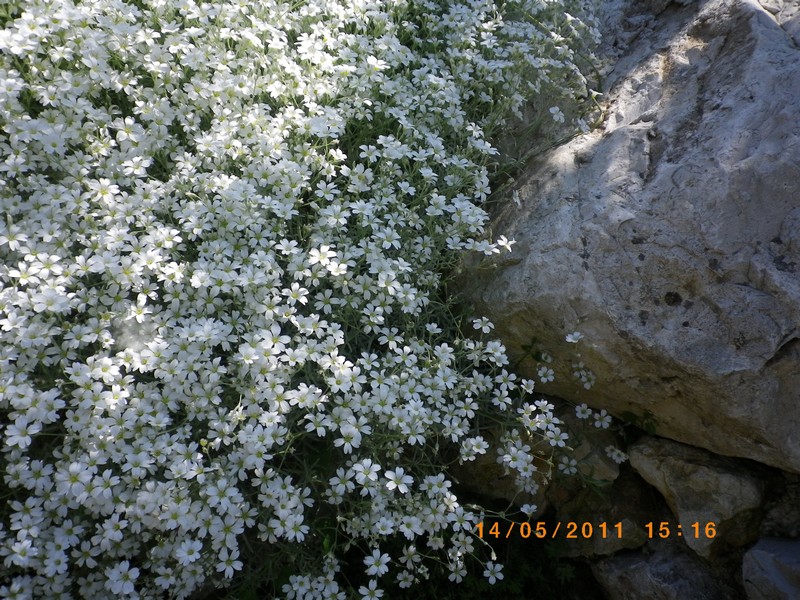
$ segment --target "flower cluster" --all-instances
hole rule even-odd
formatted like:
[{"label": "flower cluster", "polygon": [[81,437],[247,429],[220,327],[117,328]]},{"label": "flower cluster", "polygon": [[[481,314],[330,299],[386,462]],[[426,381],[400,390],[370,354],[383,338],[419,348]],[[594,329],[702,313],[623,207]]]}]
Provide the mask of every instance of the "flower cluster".
[{"label": "flower cluster", "polygon": [[[426,577],[429,556],[439,555],[460,580],[476,517],[457,501],[441,458],[450,447],[462,461],[488,450],[477,417],[491,412],[511,425],[499,456],[529,492],[535,485],[530,432],[563,446],[564,435],[540,408],[523,400],[533,382],[515,382],[501,343],[460,335],[439,285],[459,251],[508,251],[512,242],[485,240],[486,213],[478,206],[489,192],[490,135],[531,91],[557,85],[568,97],[585,85],[572,53],[592,32],[565,3],[505,2],[506,19],[491,0],[443,1],[312,0],[307,2],[158,0],[152,2],[17,0],[0,8],[0,264],[0,462],[5,491],[0,511],[0,597],[181,598],[250,570],[284,584],[287,598],[342,598],[341,554],[359,547],[364,553],[364,597],[380,597],[385,585],[407,586]],[[390,555],[381,547],[396,537],[406,543],[404,553]],[[492,582],[503,577],[499,565],[489,562],[485,574]],[[475,327],[488,334],[492,324],[482,319]]]}]

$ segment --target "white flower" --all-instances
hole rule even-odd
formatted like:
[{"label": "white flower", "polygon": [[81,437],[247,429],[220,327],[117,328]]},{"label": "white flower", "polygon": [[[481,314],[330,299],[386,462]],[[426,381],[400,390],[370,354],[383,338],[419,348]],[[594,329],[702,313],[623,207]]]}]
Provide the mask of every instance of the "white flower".
[{"label": "white flower", "polygon": [[398,490],[400,493],[405,494],[409,492],[409,487],[413,482],[413,478],[405,473],[403,467],[399,467],[394,470],[388,470],[384,473],[387,480],[386,487],[390,490]]},{"label": "white flower", "polygon": [[225,577],[229,579],[233,577],[234,573],[242,569],[243,565],[242,561],[238,560],[239,552],[237,548],[232,550],[227,547],[223,547],[220,551],[219,556],[219,562],[217,563],[216,570],[223,573]]},{"label": "white flower", "polygon": [[397,574],[397,578],[398,586],[402,589],[406,589],[410,587],[415,581],[414,575],[405,569]]},{"label": "white flower", "polygon": [[342,447],[344,452],[349,454],[356,448],[360,446],[362,436],[358,428],[350,423],[345,423],[340,427],[341,438],[337,438],[334,442],[334,446],[338,447]]},{"label": "white flower", "polygon": [[189,539],[183,541],[175,552],[175,558],[184,566],[191,564],[200,558],[200,552],[202,549],[202,541]]},{"label": "white flower", "polygon": [[106,570],[107,578],[106,587],[112,594],[121,595],[131,595],[135,593],[135,582],[139,576],[140,572],[138,568],[131,568],[128,560],[119,563],[114,567]]},{"label": "white flower", "polygon": [[558,466],[559,471],[565,474],[570,475],[577,473],[577,461],[573,458],[566,456],[561,456]]},{"label": "white flower", "polygon": [[40,292],[33,294],[33,309],[37,312],[42,312],[47,311],[55,313],[62,313],[69,310],[69,301],[65,294],[54,288],[49,287]]},{"label": "white flower", "polygon": [[33,545],[33,540],[26,538],[15,542],[11,546],[12,554],[5,560],[8,562],[21,567],[25,567],[29,565],[31,559],[35,557],[40,553],[37,547]]},{"label": "white flower", "polygon": [[576,416],[580,419],[586,419],[592,416],[592,410],[584,403],[583,403],[575,407]]},{"label": "white flower", "polygon": [[41,432],[41,424],[38,422],[29,423],[26,416],[19,416],[15,421],[6,427],[5,436],[5,444],[10,447],[17,446],[21,448],[26,448],[31,444],[32,440],[31,436]]},{"label": "white flower", "polygon": [[612,416],[608,414],[606,410],[603,409],[599,412],[593,413],[594,423],[595,427],[599,428],[608,429],[612,421]]},{"label": "white flower", "polygon": [[318,264],[318,263],[324,266],[330,263],[336,256],[336,252],[332,250],[330,246],[326,245],[323,245],[319,248],[310,249],[308,261],[310,265]]},{"label": "white flower", "polygon": [[498,580],[502,580],[504,577],[502,573],[502,565],[491,561],[486,564],[486,567],[482,575],[487,578],[490,584],[495,584]]},{"label": "white flower", "polygon": [[555,379],[555,375],[554,371],[550,367],[543,366],[538,369],[537,373],[542,383],[547,383],[552,381]]},{"label": "white flower", "polygon": [[606,455],[613,460],[618,464],[622,464],[628,460],[628,455],[618,448],[610,445],[605,448]]},{"label": "white flower", "polygon": [[389,555],[384,553],[382,554],[379,549],[374,549],[371,555],[364,558],[364,563],[367,567],[366,573],[371,576],[380,576],[388,572],[388,566],[390,559]]},{"label": "white flower", "polygon": [[507,236],[501,235],[496,242],[498,247],[506,249],[510,253],[512,250],[511,246],[516,243],[516,240],[510,240],[505,237]]},{"label": "white flower", "polygon": [[570,343],[576,343],[578,342],[584,337],[582,333],[581,333],[577,331],[572,333],[571,333],[566,336],[566,341]]},{"label": "white flower", "polygon": [[356,482],[362,485],[365,485],[369,482],[376,482],[381,468],[380,465],[374,464],[371,459],[365,459],[355,464],[352,467]]},{"label": "white flower", "polygon": [[545,432],[545,436],[549,442],[551,446],[564,447],[568,438],[568,435],[560,430],[560,428],[554,426],[550,426]]},{"label": "white flower", "polygon": [[358,592],[361,596],[362,600],[374,600],[383,597],[383,590],[377,587],[377,580],[371,579],[368,584],[368,586],[360,586]]},{"label": "white flower", "polygon": [[473,329],[480,329],[484,333],[488,333],[495,327],[488,318],[482,317],[473,320]]}]

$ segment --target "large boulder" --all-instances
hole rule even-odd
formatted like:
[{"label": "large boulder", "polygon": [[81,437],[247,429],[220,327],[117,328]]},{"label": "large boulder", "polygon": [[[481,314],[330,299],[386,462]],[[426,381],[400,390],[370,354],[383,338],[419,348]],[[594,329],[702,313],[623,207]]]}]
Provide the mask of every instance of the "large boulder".
[{"label": "large boulder", "polygon": [[748,600],[795,600],[800,597],[800,540],[795,540],[772,538],[765,538],[760,541],[746,553],[743,560],[742,575],[745,590]]},{"label": "large boulder", "polygon": [[595,577],[610,600],[687,600],[733,600],[741,597],[735,588],[723,580],[701,560],[679,545],[666,543],[652,543],[648,552],[643,551],[618,554],[595,563],[592,568]]},{"label": "large boulder", "polygon": [[755,541],[758,537],[765,486],[761,478],[755,473],[729,459],[725,460],[706,451],[666,440],[645,437],[629,449],[630,463],[639,475],[659,491],[672,511],[676,520],[668,525],[674,536],[677,532],[687,545],[704,559],[731,548],[744,546]]},{"label": "large boulder", "polygon": [[[495,216],[494,232],[517,240],[513,253],[467,266],[465,292],[481,312],[492,318],[511,355],[521,360],[518,371],[536,377],[535,347],[555,355],[556,380],[542,389],[548,393],[652,423],[656,434],[725,455],[749,458],[800,474],[800,101],[800,14],[795,3],[718,0],[676,3],[612,2],[604,16],[608,63],[605,125],[542,155],[519,176],[514,192]],[[579,329],[586,337],[578,345],[584,367],[582,380],[572,376],[565,335]]]}]

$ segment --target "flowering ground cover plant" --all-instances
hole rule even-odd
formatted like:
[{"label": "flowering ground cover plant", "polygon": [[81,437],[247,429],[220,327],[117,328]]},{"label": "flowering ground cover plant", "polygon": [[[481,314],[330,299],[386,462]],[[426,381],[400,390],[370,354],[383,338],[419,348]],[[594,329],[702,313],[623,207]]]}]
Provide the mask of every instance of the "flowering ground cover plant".
[{"label": "flowering ground cover plant", "polygon": [[[0,596],[7,598],[185,598],[248,572],[290,598],[380,597],[386,588],[412,586],[441,564],[460,582],[470,555],[481,556],[470,527],[480,516],[458,503],[442,457],[468,460],[488,449],[481,428],[498,422],[508,425],[498,459],[516,474],[521,490],[535,489],[534,440],[557,448],[566,436],[546,406],[526,402],[534,384],[509,374],[503,345],[481,337],[492,325],[479,319],[471,335],[462,335],[439,286],[461,250],[492,254],[510,249],[511,241],[485,239],[486,213],[478,206],[489,194],[490,135],[532,92],[568,99],[587,90],[574,55],[594,33],[569,2],[413,1],[380,2],[344,0],[196,2],[192,0],[24,0],[0,7],[0,260],[0,466],[4,482],[0,507]],[[361,555],[364,584],[350,588],[341,575],[343,556]],[[490,560],[483,567],[490,581],[502,577],[501,566]]]}]

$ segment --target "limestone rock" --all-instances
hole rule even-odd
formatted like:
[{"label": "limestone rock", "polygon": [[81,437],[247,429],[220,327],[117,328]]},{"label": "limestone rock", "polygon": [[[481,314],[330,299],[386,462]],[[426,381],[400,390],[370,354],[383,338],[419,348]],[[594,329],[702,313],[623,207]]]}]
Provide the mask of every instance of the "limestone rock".
[{"label": "limestone rock", "polygon": [[794,600],[800,597],[800,540],[792,540],[773,538],[766,538],[761,540],[745,554],[743,561],[742,576],[748,600]]},{"label": "limestone rock", "polygon": [[[661,493],[681,526],[681,535],[687,546],[704,558],[709,558],[720,551],[752,543],[757,538],[764,487],[762,481],[746,471],[740,466],[714,456],[706,451],[665,440],[646,438],[629,448],[630,465],[649,483]],[[712,523],[712,536],[706,535],[707,523]],[[671,530],[676,531],[677,523],[670,523]]]},{"label": "limestone rock", "polygon": [[718,578],[707,565],[698,558],[675,544],[659,543],[653,545],[654,551],[650,553],[640,552],[622,553],[596,563],[591,570],[610,600],[640,600],[645,598],[649,600],[731,600],[741,597],[735,589]]},{"label": "limestone rock", "polygon": [[793,40],[796,45],[800,48],[800,4],[793,0],[760,0],[759,4],[770,13]]},{"label": "limestone rock", "polygon": [[[609,410],[613,414],[649,415],[658,435],[727,455],[752,459],[800,474],[800,109],[800,48],[797,42],[800,19],[796,2],[731,0],[674,3],[610,2],[604,21],[607,26],[607,114],[604,126],[545,154],[517,180],[518,203],[509,200],[495,217],[494,233],[518,240],[514,252],[467,267],[464,290],[480,312],[490,317],[523,375],[535,377],[539,366],[527,349],[533,343],[555,355],[556,380],[542,389],[548,393]],[[570,376],[572,359],[559,359],[575,347],[564,343],[564,335],[579,329],[586,337],[577,345],[584,365],[597,379],[590,392]]]}]

